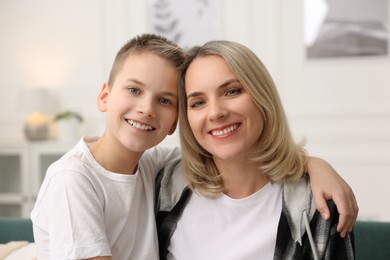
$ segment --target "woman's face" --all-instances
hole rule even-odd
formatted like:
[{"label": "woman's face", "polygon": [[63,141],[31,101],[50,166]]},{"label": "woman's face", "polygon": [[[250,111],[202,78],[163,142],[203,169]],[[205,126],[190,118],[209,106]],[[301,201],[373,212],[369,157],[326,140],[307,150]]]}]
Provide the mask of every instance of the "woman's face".
[{"label": "woman's face", "polygon": [[263,119],[259,110],[255,105],[250,95],[237,79],[225,61],[219,56],[212,55],[195,59],[189,66],[185,77],[187,98],[188,103],[187,114],[189,123],[195,137],[200,145],[206,150],[213,155],[214,160],[228,161],[247,159],[250,153],[258,142],[263,129]]}]

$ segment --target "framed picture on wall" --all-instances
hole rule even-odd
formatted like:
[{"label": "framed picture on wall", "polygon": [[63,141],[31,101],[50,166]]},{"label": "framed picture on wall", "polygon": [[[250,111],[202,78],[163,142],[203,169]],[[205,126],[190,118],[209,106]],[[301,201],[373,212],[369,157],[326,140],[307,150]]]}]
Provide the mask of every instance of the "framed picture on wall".
[{"label": "framed picture on wall", "polygon": [[148,0],[148,13],[147,17],[148,21],[148,31],[154,33],[162,35],[175,42],[185,49],[196,45],[202,44],[210,40],[217,38],[217,20],[218,16],[217,9],[217,5],[218,1],[212,0]]},{"label": "framed picture on wall", "polygon": [[388,54],[388,0],[304,0],[304,40],[307,58],[347,57],[356,56],[383,56]]}]

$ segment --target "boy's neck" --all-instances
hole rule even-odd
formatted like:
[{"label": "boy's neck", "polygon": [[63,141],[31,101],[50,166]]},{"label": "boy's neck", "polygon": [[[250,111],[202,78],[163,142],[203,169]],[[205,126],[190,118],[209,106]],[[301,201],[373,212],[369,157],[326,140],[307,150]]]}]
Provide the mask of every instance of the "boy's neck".
[{"label": "boy's neck", "polygon": [[122,146],[117,144],[115,144],[103,136],[95,142],[88,145],[92,155],[99,164],[108,171],[121,174],[135,174],[137,170],[138,163],[143,153],[144,152],[136,152],[130,151]]}]

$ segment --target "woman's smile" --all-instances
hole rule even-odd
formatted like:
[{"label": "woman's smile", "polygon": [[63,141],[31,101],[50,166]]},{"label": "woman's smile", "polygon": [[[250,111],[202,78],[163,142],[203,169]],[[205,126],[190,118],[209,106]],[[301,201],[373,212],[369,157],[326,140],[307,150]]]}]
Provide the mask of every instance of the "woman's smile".
[{"label": "woman's smile", "polygon": [[210,133],[212,136],[219,137],[224,137],[231,134],[237,130],[239,128],[240,124],[238,123],[225,127],[223,127],[219,129],[215,129],[210,131]]}]

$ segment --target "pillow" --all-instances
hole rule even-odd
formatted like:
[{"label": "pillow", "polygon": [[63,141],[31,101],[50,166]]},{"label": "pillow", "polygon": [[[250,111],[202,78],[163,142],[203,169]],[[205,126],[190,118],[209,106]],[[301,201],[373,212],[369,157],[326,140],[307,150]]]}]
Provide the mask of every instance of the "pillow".
[{"label": "pillow", "polygon": [[30,243],[26,241],[12,241],[5,244],[0,244],[0,259],[9,260],[18,260],[22,259],[27,260],[37,260],[36,253],[35,243]]}]

